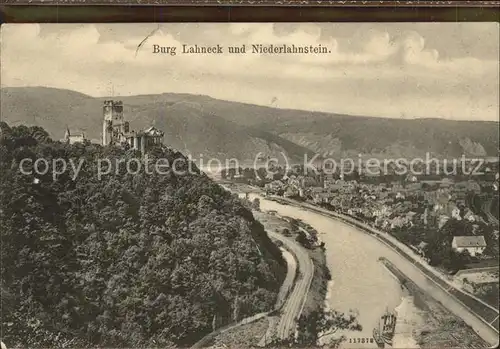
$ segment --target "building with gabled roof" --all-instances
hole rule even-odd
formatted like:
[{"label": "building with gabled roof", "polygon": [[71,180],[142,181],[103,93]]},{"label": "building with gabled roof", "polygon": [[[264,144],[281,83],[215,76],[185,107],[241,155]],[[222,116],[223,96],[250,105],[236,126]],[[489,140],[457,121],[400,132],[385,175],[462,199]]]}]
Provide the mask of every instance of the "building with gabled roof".
[{"label": "building with gabled roof", "polygon": [[452,248],[458,252],[462,252],[467,250],[471,256],[475,256],[479,254],[484,253],[483,252],[487,246],[484,236],[455,236],[452,241]]},{"label": "building with gabled roof", "polygon": [[85,134],[83,131],[79,130],[75,130],[71,131],[68,126],[65,132],[64,137],[61,141],[71,144],[78,143],[83,143],[86,139]]}]

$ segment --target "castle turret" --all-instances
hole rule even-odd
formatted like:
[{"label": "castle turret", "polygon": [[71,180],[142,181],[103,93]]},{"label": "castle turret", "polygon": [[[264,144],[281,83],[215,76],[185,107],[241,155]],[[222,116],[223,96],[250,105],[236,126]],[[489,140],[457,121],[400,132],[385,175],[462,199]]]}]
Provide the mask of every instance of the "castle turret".
[{"label": "castle turret", "polygon": [[126,126],[124,122],[123,111],[123,105],[122,101],[105,100],[103,108],[103,118],[102,141],[103,145],[115,144],[119,143],[123,140],[123,136]]}]

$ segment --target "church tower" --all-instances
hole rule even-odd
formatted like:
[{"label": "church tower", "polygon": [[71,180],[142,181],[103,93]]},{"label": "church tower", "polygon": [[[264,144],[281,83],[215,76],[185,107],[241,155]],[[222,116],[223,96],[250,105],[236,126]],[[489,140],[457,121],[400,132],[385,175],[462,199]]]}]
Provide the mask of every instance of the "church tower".
[{"label": "church tower", "polygon": [[64,141],[67,143],[71,142],[70,141],[70,138],[71,134],[68,126],[66,126],[66,129],[64,137]]}]

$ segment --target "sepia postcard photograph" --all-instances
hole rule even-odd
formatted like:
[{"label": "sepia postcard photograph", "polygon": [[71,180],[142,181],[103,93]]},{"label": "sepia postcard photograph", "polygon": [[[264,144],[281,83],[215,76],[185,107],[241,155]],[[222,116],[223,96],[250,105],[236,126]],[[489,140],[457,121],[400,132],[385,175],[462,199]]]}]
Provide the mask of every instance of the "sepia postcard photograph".
[{"label": "sepia postcard photograph", "polygon": [[191,23],[2,24],[1,29],[0,205],[1,269],[0,339],[2,348],[490,348],[499,344],[499,22],[374,23]]}]

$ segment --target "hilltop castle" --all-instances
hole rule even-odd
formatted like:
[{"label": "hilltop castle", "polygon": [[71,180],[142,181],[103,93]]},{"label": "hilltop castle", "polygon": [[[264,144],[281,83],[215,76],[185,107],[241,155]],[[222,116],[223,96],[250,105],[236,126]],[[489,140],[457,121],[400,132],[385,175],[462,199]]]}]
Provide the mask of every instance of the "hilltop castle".
[{"label": "hilltop castle", "polygon": [[122,101],[105,100],[103,108],[102,145],[104,146],[114,144],[117,145],[128,145],[131,149],[140,150],[143,155],[150,146],[163,144],[163,139],[164,133],[153,126],[141,131],[130,130],[129,122],[124,120],[123,109],[123,105]]}]

